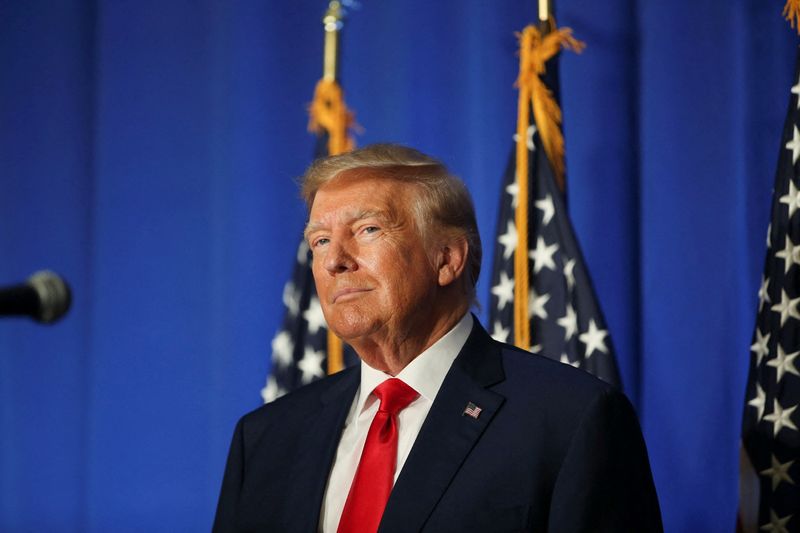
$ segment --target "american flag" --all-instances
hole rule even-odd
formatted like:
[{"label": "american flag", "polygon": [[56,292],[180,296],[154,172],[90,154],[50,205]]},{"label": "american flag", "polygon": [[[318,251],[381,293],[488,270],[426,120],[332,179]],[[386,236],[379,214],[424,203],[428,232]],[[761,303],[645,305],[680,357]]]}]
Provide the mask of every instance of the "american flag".
[{"label": "american flag", "polygon": [[475,419],[477,419],[482,411],[482,409],[473,403],[469,402],[463,413],[464,416],[469,416]]},{"label": "american flag", "polygon": [[[553,166],[545,153],[535,120],[531,120],[527,132],[529,200],[528,218],[529,278],[528,313],[530,333],[530,350],[583,369],[614,385],[620,383],[610,336],[596,297],[575,235],[568,217],[564,195],[557,186]],[[515,278],[514,255],[518,242],[515,214],[518,198],[515,150],[512,150],[503,180],[493,268],[489,328],[493,337],[502,342],[514,342],[514,292]],[[547,75],[543,81],[554,91],[557,55],[547,63]]]},{"label": "american flag", "polygon": [[795,70],[796,83],[791,89],[789,107],[783,131],[778,165],[773,192],[771,222],[768,230],[766,259],[758,295],[758,310],[753,340],[742,428],[742,496],[740,502],[739,527],[745,531],[800,531],[800,423],[800,364],[797,359],[800,354],[800,243],[800,185],[798,163],[800,155],[800,58]]},{"label": "american flag", "polygon": [[[261,395],[264,402],[269,402],[301,386],[326,376],[327,372],[327,327],[316,291],[311,268],[311,253],[305,240],[301,237],[295,259],[292,277],[285,285],[283,291],[284,318],[281,328],[271,341],[271,369]],[[315,150],[315,158],[327,156],[328,135],[323,133],[318,135]],[[354,364],[358,358],[350,347],[344,346],[344,359],[345,367]]]}]

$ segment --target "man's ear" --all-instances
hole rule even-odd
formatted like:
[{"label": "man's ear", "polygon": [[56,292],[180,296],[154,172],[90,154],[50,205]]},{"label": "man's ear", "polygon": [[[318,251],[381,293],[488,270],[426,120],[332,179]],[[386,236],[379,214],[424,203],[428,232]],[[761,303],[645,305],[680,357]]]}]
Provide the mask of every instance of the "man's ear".
[{"label": "man's ear", "polygon": [[465,236],[460,236],[450,240],[439,247],[438,278],[439,285],[443,287],[451,284],[462,276],[466,265],[468,250],[468,244]]}]

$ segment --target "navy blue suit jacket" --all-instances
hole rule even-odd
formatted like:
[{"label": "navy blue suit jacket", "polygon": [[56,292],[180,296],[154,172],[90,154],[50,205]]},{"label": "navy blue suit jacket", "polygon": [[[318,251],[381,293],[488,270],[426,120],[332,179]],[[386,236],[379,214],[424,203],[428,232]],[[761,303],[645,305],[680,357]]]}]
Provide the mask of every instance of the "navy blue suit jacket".
[{"label": "navy blue suit jacket", "polygon": [[[635,413],[624,395],[581,370],[494,341],[476,321],[472,333],[447,375],[393,489],[380,526],[381,533],[546,531],[561,532],[661,532],[660,513],[645,447]],[[343,426],[359,385],[359,368],[351,368],[305,387],[243,416],[235,429],[215,519],[214,532],[317,532],[322,499]],[[482,409],[477,419],[462,414],[470,401]]]}]

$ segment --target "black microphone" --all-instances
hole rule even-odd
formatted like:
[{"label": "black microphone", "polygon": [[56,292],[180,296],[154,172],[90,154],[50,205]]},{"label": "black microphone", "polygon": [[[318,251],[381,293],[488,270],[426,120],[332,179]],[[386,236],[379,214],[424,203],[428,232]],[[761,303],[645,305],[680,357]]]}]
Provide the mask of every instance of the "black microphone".
[{"label": "black microphone", "polygon": [[71,292],[67,283],[58,275],[50,271],[43,270],[35,273],[23,284],[5,287],[0,287],[0,316],[29,316],[40,323],[49,324],[58,320],[68,311],[71,303]]}]

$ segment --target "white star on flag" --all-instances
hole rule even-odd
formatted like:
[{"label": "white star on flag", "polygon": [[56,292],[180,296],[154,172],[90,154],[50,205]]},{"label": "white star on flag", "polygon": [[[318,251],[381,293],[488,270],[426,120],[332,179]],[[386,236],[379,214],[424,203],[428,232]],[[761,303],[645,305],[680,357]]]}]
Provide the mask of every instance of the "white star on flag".
[{"label": "white star on flag", "polygon": [[747,404],[757,409],[758,417],[759,421],[763,417],[763,413],[765,408],[766,401],[766,397],[765,393],[763,389],[759,383],[756,384],[757,389],[756,393],[756,397],[749,401]]},{"label": "white star on flag", "polygon": [[529,252],[529,256],[534,262],[533,270],[536,275],[545,267],[551,270],[555,271],[556,267],[553,257],[559,247],[557,243],[548,246],[540,235],[537,240],[536,249]]},{"label": "white star on flag", "polygon": [[764,303],[772,303],[768,292],[768,288],[770,280],[766,276],[762,275],[761,285],[758,292],[759,302],[759,313],[762,309]]},{"label": "white star on flag", "polygon": [[[526,143],[528,150],[533,151],[535,150],[535,146],[533,137],[536,131],[536,126],[532,124],[527,127],[526,133]],[[512,138],[515,143],[519,140],[519,135],[515,132],[512,137]]]},{"label": "white star on flag", "polygon": [[780,463],[773,453],[771,460],[771,467],[760,472],[763,475],[771,476],[772,490],[774,491],[781,482],[784,481],[794,485],[793,479],[789,476],[788,471],[791,466],[795,461],[794,460],[784,463]]},{"label": "white star on flag", "polygon": [[792,299],[789,298],[785,290],[782,290],[781,304],[776,304],[771,307],[771,310],[780,313],[781,316],[780,325],[783,326],[789,316],[795,319],[800,319],[800,314],[797,309],[797,303],[800,302],[800,298]]},{"label": "white star on flag", "polygon": [[792,413],[796,410],[797,406],[785,409],[780,405],[776,398],[774,401],[772,413],[763,417],[764,420],[773,424],[773,428],[774,436],[777,436],[781,429],[785,427],[797,431],[797,428],[791,418]]},{"label": "white star on flag", "polygon": [[515,281],[508,276],[505,272],[501,272],[499,284],[491,288],[491,293],[495,295],[498,299],[498,309],[502,310],[509,302],[513,301],[514,295],[514,289]]},{"label": "white star on flag", "polygon": [[784,260],[784,274],[788,273],[792,265],[796,264],[796,257],[795,246],[792,242],[788,235],[787,235],[785,239],[785,248],[782,250],[775,253],[775,256]]},{"label": "white star on flag", "polygon": [[302,238],[298,247],[296,259],[299,264],[304,265],[307,263],[308,253],[309,248],[307,242]]},{"label": "white star on flag", "polygon": [[516,249],[518,240],[518,234],[515,225],[513,221],[507,221],[507,229],[506,233],[498,237],[498,242],[503,245],[504,249],[503,254],[504,259],[509,259],[514,253]]},{"label": "white star on flag", "polygon": [[797,100],[797,109],[800,109],[800,79],[798,79],[798,83],[793,86],[792,87],[790,92],[796,96],[798,97]]},{"label": "white star on flag", "polygon": [[504,328],[500,320],[495,320],[493,326],[492,338],[500,342],[507,342],[510,332],[510,328]]},{"label": "white star on flag", "polygon": [[756,332],[756,342],[749,348],[755,353],[756,357],[756,365],[760,365],[763,358],[769,354],[768,344],[771,333],[767,333],[765,337],[757,327]]},{"label": "white star on flag", "polygon": [[518,184],[515,179],[515,181],[507,186],[505,190],[512,198],[511,204],[513,209],[516,209],[518,205],[518,198],[519,188]]},{"label": "white star on flag", "polygon": [[577,316],[571,304],[567,304],[565,316],[558,319],[557,324],[565,329],[565,341],[569,341],[577,332],[578,327],[577,320]]},{"label": "white star on flag", "polygon": [[766,364],[771,367],[776,368],[777,376],[777,382],[780,383],[785,372],[793,374],[800,377],[800,374],[794,365],[793,361],[800,353],[799,351],[789,354],[785,353],[780,343],[778,343],[777,350],[777,356],[773,359],[769,360]]},{"label": "white star on flag", "polygon": [[576,368],[580,367],[579,361],[573,361],[575,362],[570,361],[566,353],[562,353],[562,354],[559,360],[562,363],[570,365]]},{"label": "white star on flag", "polygon": [[800,207],[800,192],[795,185],[793,180],[789,179],[789,192],[779,198],[779,202],[788,206],[788,217],[790,220],[796,210]]},{"label": "white star on flag", "polygon": [[309,383],[315,379],[324,377],[325,374],[322,368],[322,364],[325,359],[325,354],[321,351],[316,351],[310,347],[306,347],[303,358],[297,363],[298,368],[302,373],[301,381],[304,383]]},{"label": "white star on flag", "polygon": [[576,264],[576,259],[570,259],[565,262],[563,270],[564,277],[567,283],[568,290],[572,291],[575,286],[576,281],[574,275],[574,268]]},{"label": "white star on flag", "polygon": [[535,316],[545,320],[549,317],[544,305],[550,300],[550,295],[546,294],[538,295],[532,287],[529,292],[528,307],[528,317],[531,318]]},{"label": "white star on flag", "polygon": [[290,316],[295,317],[298,313],[300,304],[298,295],[293,282],[291,280],[285,284],[282,297],[283,302],[289,312]]},{"label": "white star on flag", "polygon": [[273,360],[281,367],[286,368],[292,363],[292,353],[294,349],[294,345],[290,334],[285,330],[279,332],[274,338],[271,343],[271,347],[273,355]]},{"label": "white star on flag", "polygon": [[316,334],[319,330],[321,328],[326,326],[326,322],[322,310],[318,297],[314,296],[310,301],[308,309],[303,312],[303,318],[308,322],[308,331],[312,334]]},{"label": "white star on flag", "polygon": [[760,531],[761,530],[767,531],[775,533],[789,533],[788,528],[787,530],[786,525],[793,515],[788,515],[780,519],[773,509],[770,509],[770,522],[760,527]]},{"label": "white star on flag", "polygon": [[543,224],[546,225],[551,221],[555,213],[555,209],[551,195],[548,194],[545,198],[537,200],[535,203],[536,208],[542,211],[543,215]]},{"label": "white star on flag", "polygon": [[579,335],[579,340],[586,345],[586,357],[589,357],[597,350],[603,353],[608,353],[608,349],[605,343],[605,338],[608,334],[607,330],[602,330],[597,327],[593,318],[590,322],[589,327],[587,331]]},{"label": "white star on flag", "polygon": [[792,151],[792,164],[796,164],[798,157],[800,157],[800,132],[795,124],[793,128],[793,136],[792,140],[786,143],[785,148]]},{"label": "white star on flag", "polygon": [[261,391],[261,396],[264,403],[270,402],[285,394],[285,390],[281,389],[273,375],[270,375],[267,380],[265,387]]}]

